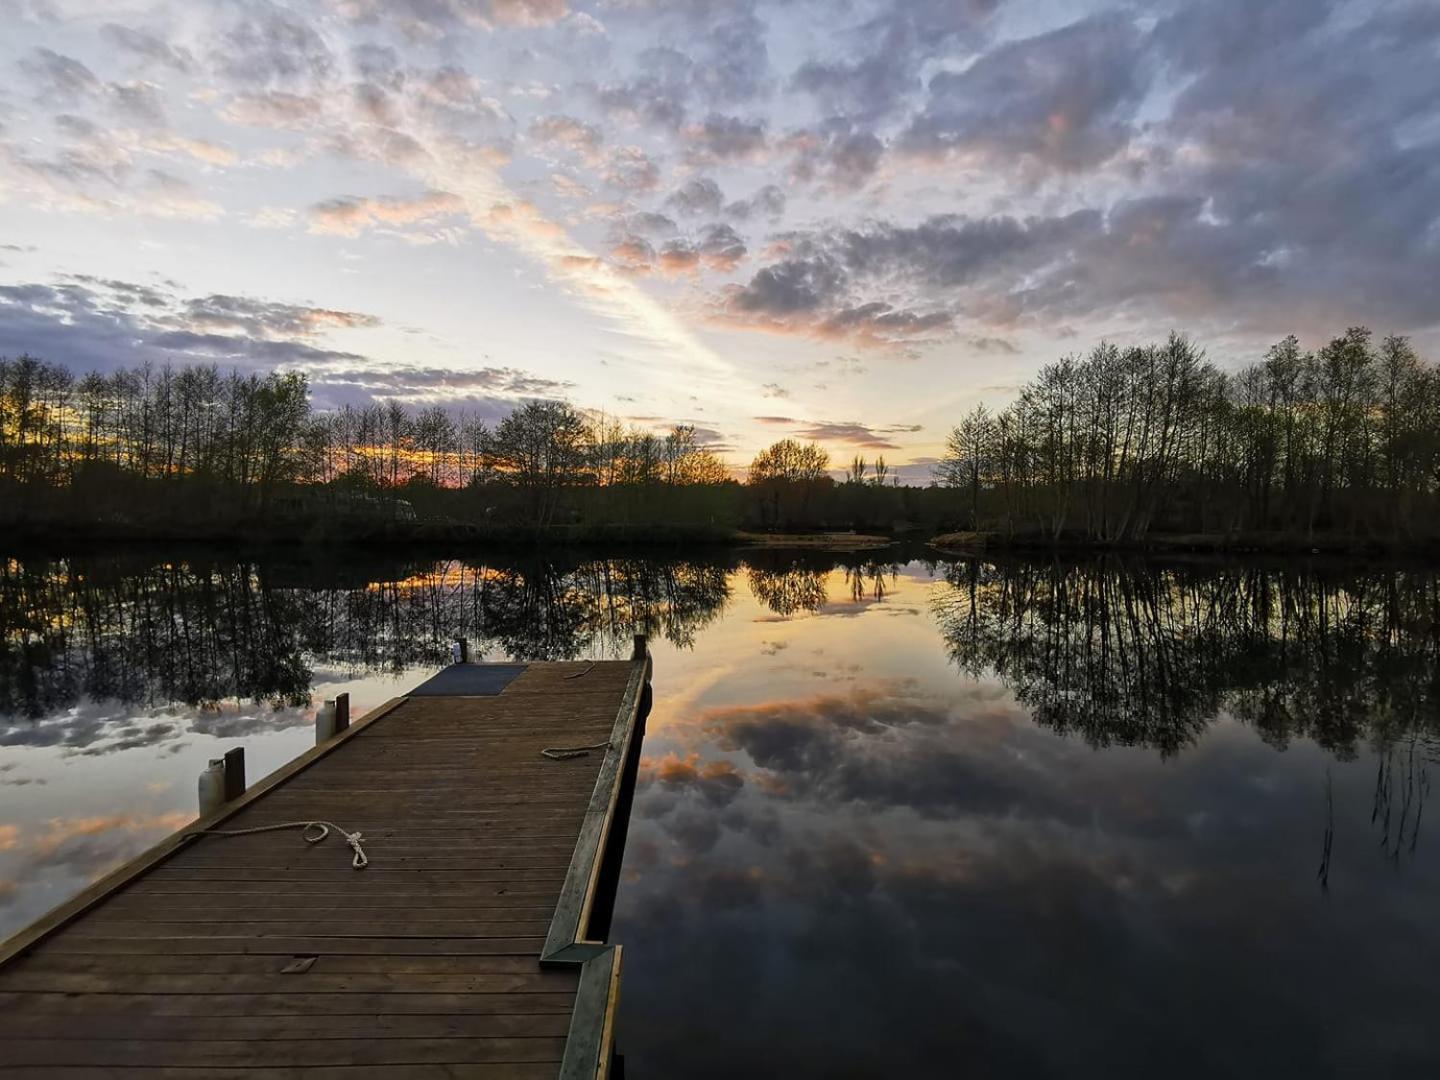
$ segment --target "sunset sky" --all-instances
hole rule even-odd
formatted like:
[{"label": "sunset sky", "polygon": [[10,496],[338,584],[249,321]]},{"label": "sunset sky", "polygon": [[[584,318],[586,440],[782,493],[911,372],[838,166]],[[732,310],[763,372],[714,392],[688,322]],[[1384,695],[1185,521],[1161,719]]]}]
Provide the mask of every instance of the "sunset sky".
[{"label": "sunset sky", "polygon": [[0,0],[0,354],[33,353],[81,370],[166,361],[305,370],[321,407],[393,397],[498,416],[528,397],[562,397],[648,427],[691,422],[735,463],[785,434],[818,439],[839,459],[881,453],[922,482],[948,428],[976,402],[1001,404],[1044,363],[1105,337],[1127,343],[1186,328],[1223,367],[1239,366],[1291,330],[1311,346],[1355,323],[1412,335],[1424,355],[1440,360],[1440,3],[1218,0],[1118,3],[964,0]]}]

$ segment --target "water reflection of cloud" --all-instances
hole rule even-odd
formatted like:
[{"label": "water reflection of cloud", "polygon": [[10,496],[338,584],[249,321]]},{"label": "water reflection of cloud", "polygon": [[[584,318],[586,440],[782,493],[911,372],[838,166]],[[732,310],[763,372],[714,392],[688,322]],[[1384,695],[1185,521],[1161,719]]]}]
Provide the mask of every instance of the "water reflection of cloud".
[{"label": "water reflection of cloud", "polygon": [[22,900],[26,884],[49,885],[57,876],[91,881],[128,860],[148,840],[158,838],[183,827],[193,820],[193,815],[180,812],[153,814],[126,813],[49,819],[35,830],[24,830],[17,826],[0,826],[0,851],[5,851],[13,888],[0,890],[0,907]]},{"label": "water reflection of cloud", "polygon": [[[959,1047],[978,1075],[1062,1075],[1078,1060],[1115,1076],[1142,1073],[1192,1034],[1199,1040],[1193,1060],[1167,1066],[1169,1075],[1217,1075],[1321,1067],[1330,1051],[1326,1015],[1343,1009],[1360,1030],[1381,1031],[1421,1059],[1431,1037],[1417,1010],[1387,1004],[1372,978],[1335,980],[1330,951],[1364,949],[1390,986],[1428,986],[1426,963],[1396,943],[1419,931],[1425,911],[1387,905],[1388,875],[1350,874],[1343,911],[1318,904],[1309,866],[1312,814],[1289,812],[1292,763],[1247,736],[1207,748],[1181,776],[1149,754],[1147,766],[1112,773],[1103,757],[1019,722],[1019,742],[981,734],[974,755],[941,762],[953,786],[941,817],[931,814],[935,785],[921,776],[911,797],[886,782],[881,806],[873,774],[857,787],[857,775],[907,742],[933,750],[932,735],[954,738],[967,710],[882,703],[863,694],[858,702],[805,699],[709,713],[705,727],[719,751],[746,753],[784,788],[747,781],[706,829],[695,821],[704,797],[678,781],[705,772],[705,751],[688,754],[669,789],[653,773],[639,793],[620,926],[639,961],[627,981],[629,1020],[646,1025],[646,1066],[662,1075],[688,1061],[686,1048],[717,1028],[733,1034],[715,1060],[686,1075],[725,1076],[741,1062],[763,1060],[775,1075],[818,1075],[804,1048],[824,1038],[827,1065],[846,1062],[847,1075],[941,1075]],[[1306,870],[1277,889],[1274,868],[1299,854]],[[1021,780],[1027,756],[1046,760],[1047,774]],[[1206,836],[1196,840],[1191,820],[1200,807],[1210,812]],[[1305,851],[1275,850],[1276,836],[1297,837]],[[1278,769],[1270,786],[1248,781]],[[771,743],[776,716],[787,735]],[[806,728],[798,749],[786,739]]]},{"label": "water reflection of cloud", "polygon": [[[313,709],[302,708],[261,709],[229,702],[196,712],[140,711],[119,702],[85,700],[60,713],[38,719],[16,717],[0,718],[0,747],[55,747],[70,756],[100,756],[123,751],[163,746],[168,753],[185,744],[174,741],[188,734],[206,735],[221,739],[235,739],[308,725],[313,722]],[[0,779],[0,783],[26,783],[31,781]]]}]

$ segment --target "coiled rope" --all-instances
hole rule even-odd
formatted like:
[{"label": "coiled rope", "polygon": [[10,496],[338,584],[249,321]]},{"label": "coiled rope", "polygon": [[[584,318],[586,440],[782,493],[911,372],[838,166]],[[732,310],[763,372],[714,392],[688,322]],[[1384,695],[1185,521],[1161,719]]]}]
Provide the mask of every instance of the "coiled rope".
[{"label": "coiled rope", "polygon": [[342,836],[353,851],[352,867],[357,870],[365,869],[369,861],[360,843],[363,835],[359,832],[351,833],[333,822],[317,820],[305,821],[296,821],[237,830],[199,830],[186,834],[186,838],[203,835],[233,837],[298,828],[303,828],[302,838],[308,843],[314,844],[325,840],[332,828]]},{"label": "coiled rope", "polygon": [[546,748],[541,751],[542,756],[557,761],[587,756],[591,751],[611,748],[608,741],[588,746],[574,747]]}]

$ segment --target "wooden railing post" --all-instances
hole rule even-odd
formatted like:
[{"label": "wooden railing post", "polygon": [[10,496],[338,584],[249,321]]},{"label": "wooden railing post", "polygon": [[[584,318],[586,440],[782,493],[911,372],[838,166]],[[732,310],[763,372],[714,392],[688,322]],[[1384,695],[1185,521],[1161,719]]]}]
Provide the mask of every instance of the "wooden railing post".
[{"label": "wooden railing post", "polygon": [[646,655],[647,649],[647,635],[643,634],[635,634],[633,641],[632,661],[641,659]]},{"label": "wooden railing post", "polygon": [[334,728],[336,735],[348,729],[350,719],[350,701],[348,692],[341,692],[335,699],[335,719]]}]

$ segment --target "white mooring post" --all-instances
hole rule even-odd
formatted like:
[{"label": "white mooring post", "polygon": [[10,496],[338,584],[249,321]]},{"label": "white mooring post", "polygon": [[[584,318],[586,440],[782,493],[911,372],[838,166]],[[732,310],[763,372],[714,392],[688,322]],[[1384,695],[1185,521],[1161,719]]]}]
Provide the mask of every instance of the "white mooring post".
[{"label": "white mooring post", "polygon": [[198,802],[199,816],[203,818],[219,810],[224,803],[224,759],[212,759],[200,775],[198,783]]},{"label": "white mooring post", "polygon": [[318,745],[330,739],[337,733],[337,703],[335,699],[326,699],[317,712],[315,723],[315,740]]},{"label": "white mooring post", "polygon": [[197,786],[199,813],[202,818],[214,812],[228,802],[239,797],[246,789],[244,747],[237,747],[226,752],[222,758],[210,760],[206,768],[200,775]]}]

